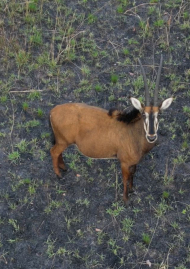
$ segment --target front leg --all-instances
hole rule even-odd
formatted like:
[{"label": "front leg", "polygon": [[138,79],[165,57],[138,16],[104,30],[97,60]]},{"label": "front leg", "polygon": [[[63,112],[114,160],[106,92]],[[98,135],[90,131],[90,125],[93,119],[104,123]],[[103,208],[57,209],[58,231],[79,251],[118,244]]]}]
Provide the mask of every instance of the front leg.
[{"label": "front leg", "polygon": [[134,190],[133,189],[133,177],[135,173],[136,169],[136,165],[134,165],[130,167],[130,172],[129,187],[129,191],[131,194]]},{"label": "front leg", "polygon": [[131,185],[131,173],[130,168],[127,164],[122,162],[121,165],[123,180],[124,189],[123,194],[123,198],[125,205],[128,201],[128,187],[129,181]]}]

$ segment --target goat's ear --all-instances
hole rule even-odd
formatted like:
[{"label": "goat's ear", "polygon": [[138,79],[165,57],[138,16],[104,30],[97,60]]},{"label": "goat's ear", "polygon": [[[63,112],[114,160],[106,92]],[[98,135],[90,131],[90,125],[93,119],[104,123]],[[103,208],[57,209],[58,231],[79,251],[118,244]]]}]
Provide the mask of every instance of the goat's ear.
[{"label": "goat's ear", "polygon": [[143,107],[139,100],[135,98],[131,97],[130,99],[133,106],[142,113],[143,111]]},{"label": "goat's ear", "polygon": [[171,104],[173,100],[173,97],[169,98],[163,101],[160,107],[160,111],[162,111],[168,108]]}]

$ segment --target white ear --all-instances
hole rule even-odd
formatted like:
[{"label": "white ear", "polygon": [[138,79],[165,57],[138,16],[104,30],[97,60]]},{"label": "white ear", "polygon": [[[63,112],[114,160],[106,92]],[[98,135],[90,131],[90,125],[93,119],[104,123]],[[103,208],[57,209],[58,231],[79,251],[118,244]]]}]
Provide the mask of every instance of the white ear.
[{"label": "white ear", "polygon": [[135,98],[131,97],[130,99],[133,106],[142,113],[143,109],[143,108],[139,100]]},{"label": "white ear", "polygon": [[172,96],[171,98],[169,98],[163,101],[162,106],[161,104],[160,110],[164,110],[168,108],[171,104],[173,100]]}]

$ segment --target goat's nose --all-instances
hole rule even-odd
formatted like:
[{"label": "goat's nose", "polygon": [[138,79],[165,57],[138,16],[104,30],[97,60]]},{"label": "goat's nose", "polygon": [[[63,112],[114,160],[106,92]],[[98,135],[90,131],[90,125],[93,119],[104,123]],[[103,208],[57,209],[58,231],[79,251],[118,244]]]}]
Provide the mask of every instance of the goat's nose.
[{"label": "goat's nose", "polygon": [[152,142],[156,141],[157,137],[157,135],[148,135],[147,137],[150,142]]}]

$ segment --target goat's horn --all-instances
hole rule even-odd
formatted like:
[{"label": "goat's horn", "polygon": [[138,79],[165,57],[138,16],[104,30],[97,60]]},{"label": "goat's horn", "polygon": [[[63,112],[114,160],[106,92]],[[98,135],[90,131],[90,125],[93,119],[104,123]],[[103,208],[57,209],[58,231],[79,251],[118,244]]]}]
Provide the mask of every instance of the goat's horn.
[{"label": "goat's horn", "polygon": [[145,106],[150,106],[150,97],[148,88],[146,75],[144,69],[140,60],[141,59],[138,59],[141,69],[141,71],[143,76],[145,91]]},{"label": "goat's horn", "polygon": [[161,70],[162,68],[163,59],[163,55],[161,55],[160,64],[157,77],[156,82],[156,84],[154,94],[154,106],[158,106],[158,89],[160,81]]}]

